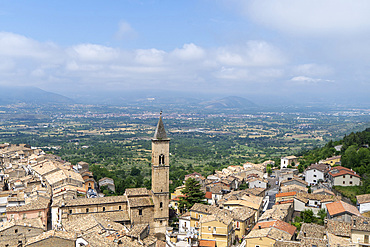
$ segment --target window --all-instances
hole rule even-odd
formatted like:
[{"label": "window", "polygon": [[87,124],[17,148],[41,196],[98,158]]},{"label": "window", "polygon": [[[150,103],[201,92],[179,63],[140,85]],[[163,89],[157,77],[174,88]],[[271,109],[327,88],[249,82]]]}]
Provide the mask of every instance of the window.
[{"label": "window", "polygon": [[343,181],[343,184],[345,184],[345,181]]},{"label": "window", "polygon": [[364,235],[364,243],[369,243],[369,235]]},{"label": "window", "polygon": [[354,182],[350,181],[349,184],[352,184]]},{"label": "window", "polygon": [[139,215],[142,215],[142,209],[139,209]]},{"label": "window", "polygon": [[15,233],[18,233],[18,229],[15,229]]},{"label": "window", "polygon": [[69,210],[69,214],[72,214],[72,210]]},{"label": "window", "polygon": [[119,206],[119,210],[121,210],[121,208],[123,207]]},{"label": "window", "polygon": [[164,224],[163,223],[162,219],[161,221],[160,219],[160,225]]},{"label": "window", "polygon": [[352,178],[352,175],[350,175],[350,178]]},{"label": "window", "polygon": [[317,175],[313,175],[313,177],[317,177]]},{"label": "window", "polygon": [[238,230],[240,226],[240,222],[237,221],[236,224],[236,228],[238,228]]},{"label": "window", "polygon": [[208,226],[208,231],[211,231],[211,226]]},{"label": "window", "polygon": [[160,202],[160,208],[163,208],[163,202]]},{"label": "window", "polygon": [[105,207],[102,208],[103,212],[105,212]]},{"label": "window", "polygon": [[26,214],[24,212],[23,216],[23,219],[26,219]]},{"label": "window", "polygon": [[165,163],[164,160],[164,156],[162,153],[159,157],[159,165],[163,165]]},{"label": "window", "polygon": [[316,180],[313,180],[314,183],[316,183]]},{"label": "window", "polygon": [[41,211],[40,210],[38,216],[41,217],[42,215]]},{"label": "window", "polygon": [[345,178],[345,175],[343,175],[343,178]]},{"label": "window", "polygon": [[86,213],[90,212],[89,211],[88,207],[87,209],[86,207]]}]

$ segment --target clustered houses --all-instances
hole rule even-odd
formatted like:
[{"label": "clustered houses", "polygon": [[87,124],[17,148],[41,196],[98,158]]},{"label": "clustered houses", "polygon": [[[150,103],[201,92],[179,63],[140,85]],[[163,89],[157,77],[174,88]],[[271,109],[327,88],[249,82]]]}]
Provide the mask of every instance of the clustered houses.
[{"label": "clustered houses", "polygon": [[[169,215],[169,143],[161,116],[160,116],[152,142],[152,190],[141,188],[127,189],[122,196],[105,197],[97,192],[97,184],[87,162],[80,162],[75,165],[64,161],[58,156],[46,154],[41,150],[25,145],[0,144],[0,217],[1,221],[0,228],[1,235],[0,246],[91,246],[164,247]],[[98,181],[101,186],[115,192],[114,181],[109,178],[103,178]]]}]

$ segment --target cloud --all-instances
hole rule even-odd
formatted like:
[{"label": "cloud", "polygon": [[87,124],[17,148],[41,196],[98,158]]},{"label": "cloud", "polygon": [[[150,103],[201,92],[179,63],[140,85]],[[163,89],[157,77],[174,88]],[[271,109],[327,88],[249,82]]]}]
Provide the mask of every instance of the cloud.
[{"label": "cloud", "polygon": [[275,29],[297,35],[338,35],[361,34],[370,30],[370,18],[368,17],[370,12],[370,2],[366,0],[324,0],[302,0],[298,1],[294,0],[251,0],[247,1],[237,1],[239,8],[241,5],[245,15],[256,22]]},{"label": "cloud", "polygon": [[70,49],[67,49],[68,55],[75,58],[83,61],[98,62],[107,61],[111,61],[118,57],[118,51],[112,48],[100,45],[92,44],[82,44],[71,47]]},{"label": "cloud", "polygon": [[115,38],[118,40],[123,40],[128,38],[130,39],[135,37],[136,36],[136,32],[135,31],[128,22],[124,21],[120,21],[118,29],[116,33],[115,34]]},{"label": "cloud", "polygon": [[304,83],[309,83],[326,82],[334,82],[334,80],[323,79],[319,78],[313,78],[305,76],[297,76],[292,78],[291,77],[291,81],[295,82]]},{"label": "cloud", "polygon": [[182,60],[196,60],[204,58],[205,54],[205,50],[200,47],[192,43],[188,44],[184,44],[182,48],[180,49],[176,48],[172,53],[173,56]]}]

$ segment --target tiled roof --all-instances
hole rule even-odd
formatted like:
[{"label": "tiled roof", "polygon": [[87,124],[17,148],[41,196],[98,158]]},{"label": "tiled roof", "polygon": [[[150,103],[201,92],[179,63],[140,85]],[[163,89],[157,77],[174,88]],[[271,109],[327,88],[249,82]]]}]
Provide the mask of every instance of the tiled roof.
[{"label": "tiled roof", "polygon": [[129,197],[134,196],[138,196],[149,195],[149,190],[145,188],[127,188],[125,191],[125,195],[127,195]]},{"label": "tiled roof", "polygon": [[331,195],[335,196],[334,192],[331,191],[327,189],[323,188],[316,190],[311,193],[316,194],[320,194],[327,195]]},{"label": "tiled roof", "polygon": [[79,173],[73,171],[65,170],[59,170],[57,171],[52,173],[45,176],[45,178],[50,185],[52,185],[66,179],[70,178],[80,182],[83,183],[84,181],[82,177]]},{"label": "tiled roof", "polygon": [[368,203],[370,202],[370,194],[365,194],[361,195],[357,195],[356,197],[357,201],[359,204]]},{"label": "tiled roof", "polygon": [[41,196],[38,200],[34,200],[27,204],[20,206],[10,206],[6,208],[7,213],[14,212],[21,212],[37,210],[43,210],[48,208],[50,201],[50,199],[46,199],[42,197]]},{"label": "tiled roof", "polygon": [[364,217],[352,216],[352,230],[366,231],[370,231],[370,218]]},{"label": "tiled roof", "polygon": [[[91,213],[96,217],[100,217],[98,218],[104,219],[108,221],[119,222],[123,222],[130,221],[130,218],[127,210],[123,210],[119,211],[111,211],[101,212]],[[73,215],[73,214],[68,216],[70,220],[78,219],[79,218],[87,216],[84,214],[77,214]]]},{"label": "tiled roof", "polygon": [[286,218],[289,212],[288,210],[292,207],[292,204],[279,204],[277,205],[273,205],[272,209],[269,209],[267,210],[260,216],[259,221],[268,220],[279,220],[284,221]]},{"label": "tiled roof", "polygon": [[205,198],[208,199],[212,199],[212,192],[208,191],[205,193]]},{"label": "tiled roof", "polygon": [[294,196],[298,193],[295,191],[290,192],[280,193],[276,194],[276,197],[285,197],[290,196]]},{"label": "tiled roof", "polygon": [[283,185],[286,183],[288,183],[294,181],[298,182],[306,186],[309,184],[305,181],[294,176],[293,178],[282,181],[280,184]]},{"label": "tiled roof", "polygon": [[322,172],[327,172],[329,170],[330,166],[331,165],[325,164],[312,164],[308,167],[307,167],[305,171],[316,169],[314,170],[318,170]]},{"label": "tiled roof", "polygon": [[291,235],[292,235],[295,233],[296,229],[296,227],[291,225],[290,224],[283,221],[277,220],[274,221],[260,222],[259,222],[253,227],[253,231],[255,229],[260,229],[269,228],[273,227],[279,229],[288,233]]},{"label": "tiled roof", "polygon": [[336,177],[344,175],[350,175],[355,176],[359,178],[361,178],[361,176],[360,176],[356,173],[350,169],[340,166],[336,166],[338,167],[334,167],[330,170],[329,174],[333,177]]},{"label": "tiled roof", "polygon": [[323,239],[325,234],[325,228],[326,227],[311,223],[304,223],[301,225],[301,229],[298,235],[297,234],[297,239],[310,238],[319,238]]},{"label": "tiled roof", "polygon": [[349,204],[342,201],[337,201],[332,203],[326,204],[326,205],[329,215],[334,216],[343,213],[348,213],[352,215],[354,215],[361,216],[361,215],[358,210],[355,206]]},{"label": "tiled roof", "polygon": [[285,231],[281,230],[278,229],[274,227],[269,227],[271,228],[255,229],[254,229],[250,232],[249,233],[246,238],[248,239],[251,238],[256,238],[267,237],[275,240],[282,239],[287,240],[291,240],[293,235],[292,235]]},{"label": "tiled roof", "polygon": [[357,245],[358,244],[351,243],[350,239],[342,237],[337,236],[333,235],[335,234],[327,233],[328,242],[329,246],[342,247],[356,247]]},{"label": "tiled roof", "polygon": [[14,226],[23,226],[37,228],[43,229],[45,228],[42,222],[41,218],[33,218],[35,219],[30,219],[14,220],[2,222],[0,222],[0,232]]},{"label": "tiled roof", "polygon": [[274,247],[299,247],[301,246],[301,242],[295,241],[291,241],[277,240],[274,245]]},{"label": "tiled roof", "polygon": [[333,234],[337,236],[348,237],[352,236],[351,235],[351,223],[349,223],[342,221],[331,220],[327,220],[327,223],[326,228],[328,232]]},{"label": "tiled roof", "polygon": [[307,192],[308,190],[308,188],[298,185],[294,184],[290,185],[282,186],[281,185],[280,190],[282,193],[287,192],[295,191],[300,192]]},{"label": "tiled roof", "polygon": [[131,208],[134,207],[152,206],[154,206],[153,201],[151,197],[131,197],[127,199]]},{"label": "tiled roof", "polygon": [[205,223],[209,222],[216,221],[220,222],[228,226],[228,225],[232,223],[233,219],[234,218],[230,217],[228,213],[224,211],[220,211],[215,214],[203,216],[200,220],[200,223]]},{"label": "tiled roof", "polygon": [[216,245],[216,241],[214,240],[199,240],[199,247],[215,247]]},{"label": "tiled roof", "polygon": [[301,192],[296,195],[295,199],[297,199],[303,202],[307,203],[309,199],[310,200],[316,200],[322,202],[320,203],[326,202],[330,202],[342,200],[340,196],[324,195],[320,194],[305,193]]},{"label": "tiled roof", "polygon": [[123,202],[127,202],[127,197],[125,196],[109,196],[111,197],[107,197],[87,198],[80,198],[65,200],[60,200],[56,202],[55,203],[54,201],[52,206],[57,206],[61,207],[64,202],[65,207],[66,206],[75,206],[90,205],[94,205],[105,204]]},{"label": "tiled roof", "polygon": [[59,238],[73,241],[73,243],[76,239],[76,235],[75,234],[64,231],[51,230],[46,232],[45,232],[37,236],[33,237],[28,240],[26,244],[29,245],[46,239],[54,237],[55,238]]},{"label": "tiled roof", "polygon": [[246,192],[253,195],[258,196],[259,196],[267,189],[261,188],[248,188],[250,189],[246,189],[245,192]]},{"label": "tiled roof", "polygon": [[231,210],[232,214],[230,215],[232,216],[234,220],[240,221],[244,221],[248,219],[253,216],[256,212],[257,211],[249,208],[235,208]]}]

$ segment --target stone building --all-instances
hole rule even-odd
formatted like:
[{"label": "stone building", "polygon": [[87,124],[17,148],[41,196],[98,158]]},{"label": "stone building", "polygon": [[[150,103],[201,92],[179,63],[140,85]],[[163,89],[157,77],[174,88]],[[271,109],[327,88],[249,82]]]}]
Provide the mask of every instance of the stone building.
[{"label": "stone building", "polygon": [[161,115],[160,117],[152,141],[152,190],[150,191],[145,188],[138,188],[126,189],[124,196],[117,196],[97,198],[63,198],[53,201],[51,212],[53,230],[60,227],[65,227],[64,224],[74,217],[86,215],[93,215],[97,216],[102,215],[109,218],[116,223],[121,223],[127,225],[145,224],[149,225],[150,233],[160,233],[164,234],[168,225],[169,213],[169,143],[170,139],[167,137]]}]

